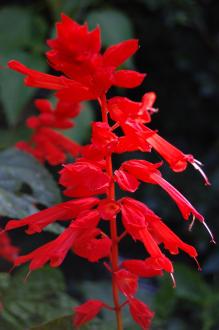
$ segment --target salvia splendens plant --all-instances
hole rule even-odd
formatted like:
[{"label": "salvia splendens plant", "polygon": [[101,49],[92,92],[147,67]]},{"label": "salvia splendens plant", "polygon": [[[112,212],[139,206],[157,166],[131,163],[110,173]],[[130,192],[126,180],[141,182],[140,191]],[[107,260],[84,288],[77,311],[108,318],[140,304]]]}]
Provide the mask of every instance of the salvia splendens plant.
[{"label": "salvia splendens plant", "polygon": [[[151,117],[157,110],[154,106],[156,96],[154,92],[147,92],[138,103],[124,97],[107,98],[107,93],[112,86],[127,88],[133,88],[141,84],[145,75],[135,71],[117,69],[139,49],[137,39],[128,40],[112,46],[102,53],[99,27],[90,32],[86,24],[80,25],[64,14],[56,26],[57,35],[55,39],[47,41],[50,49],[46,54],[48,61],[52,68],[63,74],[56,76],[39,72],[29,68],[14,59],[8,63],[10,68],[26,76],[24,81],[27,86],[55,90],[58,101],[57,106],[54,110],[47,100],[36,100],[36,106],[40,112],[39,116],[28,118],[27,125],[34,130],[30,142],[19,142],[18,147],[32,154],[42,162],[46,161],[54,165],[64,162],[68,153],[75,157],[75,162],[65,164],[60,172],[60,183],[65,189],[63,193],[71,199],[20,220],[10,220],[5,227],[6,231],[25,226],[29,235],[41,232],[47,226],[57,220],[69,224],[57,238],[26,255],[18,256],[14,263],[15,267],[30,261],[30,272],[42,267],[49,261],[52,268],[60,265],[70,250],[91,262],[96,262],[104,258],[104,265],[112,275],[112,289],[114,306],[108,306],[105,302],[98,300],[89,300],[74,309],[73,324],[78,327],[91,320],[104,308],[114,311],[116,316],[118,330],[123,330],[122,309],[127,304],[132,318],[143,329],[148,329],[154,314],[147,305],[135,297],[140,277],[150,277],[162,275],[164,271],[169,273],[175,286],[173,264],[160,248],[161,243],[171,254],[178,254],[181,249],[197,261],[197,252],[194,247],[185,243],[146,205],[132,197],[115,198],[115,185],[127,192],[134,193],[142,182],[159,186],[173,199],[185,221],[192,215],[192,226],[196,218],[204,225],[210,234],[214,243],[214,238],[206,224],[204,218],[179,191],[163,178],[160,170],[162,162],[152,163],[143,159],[131,159],[123,162],[119,168],[114,170],[112,164],[112,155],[136,151],[149,152],[153,149],[167,162],[172,170],[176,172],[184,171],[189,163],[202,174],[207,186],[209,182],[201,167],[202,164],[191,155],[186,155],[161,137],[158,133],[147,126],[151,122]],[[59,131],[72,126],[71,119],[79,113],[81,101],[97,100],[103,120],[92,123],[92,133],[90,145],[81,146],[63,136]],[[143,244],[148,255],[144,260],[133,259],[119,262],[119,243],[127,235]],[[102,221],[108,223],[110,232],[104,232],[99,225]],[[120,301],[119,292],[123,294],[124,300]],[[123,228],[122,232],[118,229]]]}]

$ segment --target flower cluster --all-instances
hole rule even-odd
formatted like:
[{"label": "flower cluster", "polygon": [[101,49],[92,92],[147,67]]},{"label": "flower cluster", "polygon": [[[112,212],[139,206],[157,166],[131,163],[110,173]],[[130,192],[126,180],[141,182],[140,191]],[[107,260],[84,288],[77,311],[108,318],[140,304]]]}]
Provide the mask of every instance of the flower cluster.
[{"label": "flower cluster", "polygon": [[80,110],[79,104],[70,102],[59,101],[55,109],[53,109],[51,103],[45,99],[38,99],[34,102],[36,107],[40,113],[38,116],[32,116],[27,119],[26,124],[33,132],[28,142],[20,141],[16,144],[17,148],[29,153],[36,157],[41,162],[47,161],[52,165],[62,164],[66,159],[67,153],[74,157],[78,155],[80,147],[77,143],[66,137],[56,129],[67,129],[73,127],[74,124],[71,119],[77,116]]},{"label": "flower cluster", "polygon": [[[6,226],[6,230],[27,226],[27,234],[39,233],[47,226],[57,220],[68,224],[56,239],[15,260],[15,267],[30,261],[30,271],[37,269],[49,262],[52,267],[57,267],[62,263],[69,250],[94,263],[104,258],[109,260],[103,263],[112,275],[112,287],[114,306],[109,306],[99,300],[89,300],[75,309],[74,324],[78,327],[92,319],[104,308],[113,310],[116,315],[118,330],[123,329],[122,320],[122,309],[127,304],[134,321],[143,329],[148,329],[154,314],[147,305],[135,297],[139,278],[158,276],[167,271],[174,281],[174,268],[170,259],[164,253],[164,249],[175,255],[182,250],[197,261],[197,252],[195,248],[184,242],[146,205],[134,198],[126,197],[117,200],[115,194],[115,184],[125,191],[132,193],[137,190],[141,182],[160,186],[177,205],[184,219],[188,220],[191,215],[205,225],[214,241],[213,237],[203,217],[177,189],[164,179],[160,171],[162,163],[152,163],[142,159],[131,159],[122,163],[118,170],[112,167],[112,155],[133,151],[150,152],[153,148],[169,164],[172,170],[177,172],[184,171],[190,162],[203,176],[206,184],[209,182],[198,161],[191,155],[184,154],[148,127],[152,116],[157,110],[154,106],[156,96],[154,92],[147,92],[138,103],[124,97],[115,97],[107,99],[106,94],[111,86],[130,88],[140,85],[145,75],[134,71],[117,69],[138,50],[138,40],[128,40],[112,46],[102,53],[99,27],[90,32],[86,24],[81,26],[63,14],[61,22],[57,23],[57,38],[47,41],[50,48],[46,55],[51,66],[64,75],[54,76],[33,70],[14,60],[9,62],[9,67],[25,75],[25,85],[55,90],[58,101],[58,107],[52,115],[50,105],[45,101],[36,101],[41,113],[40,117],[31,119],[29,125],[36,130],[33,140],[42,160],[55,161],[57,156],[57,163],[64,160],[51,146],[56,139],[51,127],[68,127],[67,117],[72,117],[72,112],[65,111],[65,105],[74,107],[79,102],[87,100],[97,100],[102,114],[102,121],[92,123],[92,135],[90,144],[82,147],[74,163],[65,164],[60,173],[60,183],[65,189],[63,193],[72,199],[20,220],[10,220]],[[118,253],[118,244],[127,235],[138,241],[145,247],[146,253],[144,260],[133,259],[119,262]],[[71,153],[74,148],[70,148],[57,137],[56,143],[66,151]],[[109,233],[103,231],[99,225],[103,220],[109,224]],[[118,224],[121,220],[122,232],[118,234]],[[123,293],[124,301],[120,303],[119,292]],[[59,118],[55,116],[63,113]]]},{"label": "flower cluster", "polygon": [[2,231],[0,233],[0,257],[11,263],[13,263],[17,257],[19,252],[19,248],[13,245],[12,244],[10,239],[6,232]]}]

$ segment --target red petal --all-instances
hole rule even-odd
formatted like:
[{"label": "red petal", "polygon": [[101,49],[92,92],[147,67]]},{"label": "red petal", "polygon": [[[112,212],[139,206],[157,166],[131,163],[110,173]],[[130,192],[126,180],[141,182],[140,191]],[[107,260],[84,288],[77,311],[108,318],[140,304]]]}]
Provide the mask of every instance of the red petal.
[{"label": "red petal", "polygon": [[140,260],[127,260],[122,263],[122,266],[134,274],[135,274],[140,277],[151,277],[155,276],[162,275],[162,269],[159,269],[157,264],[154,259],[156,259],[151,257],[151,258],[146,259],[146,261]]},{"label": "red petal", "polygon": [[136,292],[138,288],[138,277],[132,273],[124,269],[121,269],[113,274],[115,277],[116,283],[120,291],[126,296],[133,296]]},{"label": "red petal", "polygon": [[133,88],[138,86],[141,84],[145,77],[145,74],[141,74],[135,71],[129,70],[120,70],[116,72],[115,72],[113,80],[113,85],[120,87],[129,88]]},{"label": "red petal", "polygon": [[112,46],[107,49],[103,56],[104,64],[110,66],[117,67],[121,65],[123,63],[138,50],[138,40],[136,39],[129,39],[131,40],[124,41],[118,44]]},{"label": "red petal", "polygon": [[75,314],[73,317],[73,324],[75,327],[79,327],[84,324],[93,319],[100,311],[103,308],[104,304],[102,301],[98,300],[88,300],[87,302],[79,306],[75,307],[74,308]]},{"label": "red petal", "polygon": [[141,301],[135,298],[133,298],[129,300],[129,309],[132,316],[135,322],[144,330],[149,330],[152,318],[154,317],[154,313],[148,308],[148,306]]}]

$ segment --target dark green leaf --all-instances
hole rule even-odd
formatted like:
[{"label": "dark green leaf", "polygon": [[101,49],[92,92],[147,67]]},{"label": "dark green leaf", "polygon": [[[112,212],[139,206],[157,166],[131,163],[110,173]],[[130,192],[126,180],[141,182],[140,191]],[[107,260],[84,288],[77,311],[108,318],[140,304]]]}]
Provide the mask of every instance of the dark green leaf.
[{"label": "dark green leaf", "polygon": [[34,94],[36,90],[32,88],[24,86],[23,79],[24,79],[23,75],[6,68],[7,62],[12,59],[15,59],[20,61],[31,68],[41,71],[44,71],[46,68],[46,62],[38,55],[35,57],[30,55],[22,51],[17,52],[13,52],[5,54],[2,58],[2,64],[6,66],[0,72],[0,97],[7,120],[10,125],[15,125],[18,121],[21,113],[24,107]]},{"label": "dark green leaf", "polygon": [[132,24],[128,16],[122,12],[118,10],[114,9],[105,9],[101,10],[95,10],[90,12],[87,17],[88,22],[91,28],[95,28],[99,24],[101,28],[102,37],[103,45],[107,46],[118,43],[124,40],[128,39],[133,38],[133,29]]},{"label": "dark green leaf", "polygon": [[[0,207],[0,214],[6,216],[20,218],[36,211],[36,208],[32,205],[35,203],[40,203],[46,206],[49,206],[60,201],[60,194],[57,186],[50,174],[41,164],[30,155],[13,148],[0,153],[0,196],[1,200]],[[23,194],[21,189],[23,184],[26,184],[31,190],[32,196],[28,196],[24,192]]]},{"label": "dark green leaf", "polygon": [[[26,268],[18,272],[13,276],[6,275],[6,283],[10,283],[5,287],[5,277],[4,282],[0,281],[0,297],[4,307],[0,317],[0,328],[3,329],[2,325],[4,325],[4,330],[23,330],[35,325],[52,320],[57,317],[60,317],[64,315],[70,315],[72,311],[72,307],[76,304],[66,293],[66,289],[63,276],[60,270],[45,267],[32,273],[28,279],[24,284],[24,279],[28,271]],[[1,280],[3,275],[2,273]]]},{"label": "dark green leaf", "polygon": [[22,46],[27,46],[31,40],[31,28],[32,16],[30,11],[24,8],[14,7],[5,7],[0,10],[0,32],[1,30],[0,39],[0,50],[5,49],[15,49]]}]

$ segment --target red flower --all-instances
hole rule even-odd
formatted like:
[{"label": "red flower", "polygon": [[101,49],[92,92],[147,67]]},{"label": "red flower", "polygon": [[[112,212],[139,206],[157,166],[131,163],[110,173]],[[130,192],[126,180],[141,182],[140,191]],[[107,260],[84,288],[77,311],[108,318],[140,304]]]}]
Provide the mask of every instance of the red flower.
[{"label": "red flower", "polygon": [[91,197],[90,198],[86,198],[64,202],[32,215],[26,217],[21,220],[10,220],[7,224],[5,228],[6,231],[25,226],[28,226],[28,229],[26,231],[27,234],[33,234],[37,232],[41,232],[45,227],[54,222],[58,220],[69,220],[73,218],[77,217],[86,210],[89,210],[98,204],[99,200],[97,198]]},{"label": "red flower", "polygon": [[64,192],[65,195],[73,197],[85,197],[105,193],[109,187],[110,179],[106,173],[104,173],[100,167],[88,161],[82,161],[78,160],[73,164],[69,164],[64,166],[64,167],[60,172],[60,183],[67,188]]},{"label": "red flower", "polygon": [[148,307],[148,306],[141,301],[135,298],[133,298],[129,300],[129,309],[132,316],[135,322],[144,330],[148,330],[150,327],[151,321],[154,315],[154,314]]},{"label": "red flower", "polygon": [[102,301],[98,300],[88,300],[87,302],[79,306],[75,307],[74,308],[75,316],[74,314],[73,320],[73,324],[75,327],[79,327],[84,324],[93,319],[101,310],[104,306],[105,305]]},{"label": "red flower", "polygon": [[27,126],[33,130],[32,136],[28,142],[21,141],[16,144],[18,148],[31,154],[41,162],[48,161],[52,165],[57,165],[64,162],[67,154],[74,156],[78,155],[80,148],[78,144],[63,135],[54,129],[57,128],[65,129],[73,126],[73,123],[70,119],[74,117],[78,114],[80,109],[78,104],[71,104],[67,102],[58,102],[57,107],[53,110],[51,104],[47,100],[39,99],[34,103],[40,112],[39,116],[33,116],[27,119]]},{"label": "red flower", "polygon": [[204,222],[204,218],[190,203],[183,195],[164,179],[162,178],[161,173],[156,169],[161,165],[160,163],[154,164],[148,162],[143,160],[129,160],[131,161],[124,162],[121,167],[124,170],[133,175],[138,179],[144,182],[160,185],[171,197],[175,202],[179,208],[184,218],[186,221],[191,213],[198,219],[202,222]]},{"label": "red flower", "polygon": [[156,97],[155,93],[151,92],[145,94],[144,95],[141,102],[135,102],[130,100],[130,99],[123,97],[115,97],[111,98],[108,102],[108,107],[110,115],[111,118],[115,121],[120,123],[121,124],[125,122],[126,120],[133,119],[137,121],[138,122],[147,123],[151,121],[151,116],[150,118],[151,111],[153,114],[154,110],[153,105],[156,99]]},{"label": "red flower", "polygon": [[58,267],[62,263],[68,252],[71,248],[77,234],[73,228],[69,227],[63,231],[63,233],[59,235],[56,239],[40,247],[28,254],[23,256],[19,256],[15,261],[13,265],[18,266],[25,263],[30,261],[30,265],[29,267],[30,271],[32,271],[42,267],[49,261],[51,267]]},{"label": "red flower", "polygon": [[152,147],[168,162],[172,170],[176,172],[180,172],[185,170],[187,166],[188,163],[191,163],[194,167],[195,169],[199,171],[204,178],[205,179],[205,183],[206,185],[210,185],[210,183],[207,177],[201,168],[202,164],[191,155],[186,155],[181,152],[181,151],[161,137],[160,135],[156,134],[155,134],[150,137],[146,139]]}]

